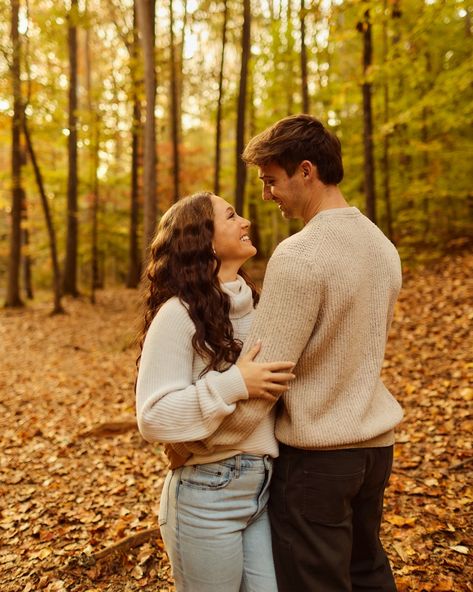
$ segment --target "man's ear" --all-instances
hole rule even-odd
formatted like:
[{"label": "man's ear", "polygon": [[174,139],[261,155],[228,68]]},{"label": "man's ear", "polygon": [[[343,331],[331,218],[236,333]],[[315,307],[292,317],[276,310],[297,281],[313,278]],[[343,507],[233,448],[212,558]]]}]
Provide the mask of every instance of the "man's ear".
[{"label": "man's ear", "polygon": [[300,163],[300,169],[304,178],[308,179],[312,176],[318,177],[317,176],[317,168],[312,162],[308,160],[305,160]]}]

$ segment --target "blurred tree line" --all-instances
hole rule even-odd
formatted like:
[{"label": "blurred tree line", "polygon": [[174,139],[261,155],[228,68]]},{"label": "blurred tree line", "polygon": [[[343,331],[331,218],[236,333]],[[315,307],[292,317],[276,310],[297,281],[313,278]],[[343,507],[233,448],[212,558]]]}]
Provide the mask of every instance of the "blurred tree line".
[{"label": "blurred tree line", "polygon": [[350,202],[366,212],[396,244],[405,258],[428,256],[464,244],[473,227],[473,193],[471,186],[473,167],[473,78],[471,6],[464,0],[71,0],[0,0],[0,284],[7,306],[21,305],[25,298],[33,297],[35,286],[54,285],[54,310],[61,310],[61,294],[94,293],[107,282],[138,286],[146,250],[160,214],[181,196],[203,189],[215,190],[252,219],[260,254],[267,257],[281,239],[299,228],[297,223],[282,221],[278,211],[259,199],[260,187],[254,171],[247,171],[238,157],[249,138],[280,117],[305,111],[323,120],[342,140],[346,173],[341,189]]}]

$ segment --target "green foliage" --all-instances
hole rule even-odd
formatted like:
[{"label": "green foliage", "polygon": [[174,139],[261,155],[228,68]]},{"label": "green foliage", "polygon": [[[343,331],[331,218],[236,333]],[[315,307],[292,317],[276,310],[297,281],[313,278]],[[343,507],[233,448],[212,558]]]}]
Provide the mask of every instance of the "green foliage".
[{"label": "green foliage", "polygon": [[[369,7],[373,36],[374,63],[367,75],[373,89],[376,186],[380,226],[387,232],[386,174],[391,198],[393,238],[406,258],[439,251],[473,231],[471,181],[473,170],[473,81],[471,9],[464,0],[352,0],[324,2],[306,0],[306,36],[311,113],[326,122],[342,139],[346,173],[342,189],[350,203],[364,209],[363,180],[362,41],[358,26]],[[95,148],[98,141],[99,223],[99,247],[102,273],[108,281],[123,281],[128,269],[132,111],[133,93],[143,101],[142,55],[131,56],[133,11],[131,0],[88,1],[76,16],[79,32],[79,203],[81,282],[89,284],[91,249],[91,194],[93,190]],[[49,0],[29,0],[29,15],[21,2],[23,94],[28,103],[27,116],[58,235],[60,258],[64,252],[66,206],[68,73],[66,5]],[[182,89],[182,194],[212,188],[223,1],[188,1],[182,68],[178,75]],[[253,3],[251,75],[247,138],[284,115],[302,110],[300,63],[300,3],[293,0]],[[157,1],[156,51],[158,68],[157,108],[158,176],[158,202],[161,213],[172,201],[172,155],[170,143],[169,51],[168,0]],[[235,161],[234,155],[242,12],[241,2],[228,0],[229,17],[224,78],[221,185],[223,197],[231,200],[234,193]],[[10,3],[0,0],[0,43],[4,59],[0,63],[0,283],[4,283],[8,255],[10,180],[11,81],[8,68]],[[38,192],[30,164],[26,159],[23,175],[28,207],[35,283],[51,283],[48,243]],[[259,225],[262,253],[268,255],[278,242],[294,230],[270,205],[261,202],[259,180],[250,172],[247,183],[247,212],[251,200]],[[175,0],[174,32],[180,56],[184,10],[184,4]],[[91,56],[91,110],[88,103],[84,32],[88,31]],[[387,142],[388,172],[383,162]]]}]

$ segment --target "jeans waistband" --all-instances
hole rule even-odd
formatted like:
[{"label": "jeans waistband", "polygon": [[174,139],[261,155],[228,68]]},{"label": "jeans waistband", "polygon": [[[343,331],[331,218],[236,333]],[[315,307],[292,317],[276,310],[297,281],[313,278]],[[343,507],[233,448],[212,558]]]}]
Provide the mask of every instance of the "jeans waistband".
[{"label": "jeans waistband", "polygon": [[224,459],[218,462],[222,464],[231,468],[234,468],[236,473],[239,473],[242,465],[248,468],[249,467],[254,466],[255,468],[260,467],[262,464],[266,470],[272,469],[273,463],[273,458],[269,455],[265,455],[261,456],[249,454],[240,454],[229,458]]}]

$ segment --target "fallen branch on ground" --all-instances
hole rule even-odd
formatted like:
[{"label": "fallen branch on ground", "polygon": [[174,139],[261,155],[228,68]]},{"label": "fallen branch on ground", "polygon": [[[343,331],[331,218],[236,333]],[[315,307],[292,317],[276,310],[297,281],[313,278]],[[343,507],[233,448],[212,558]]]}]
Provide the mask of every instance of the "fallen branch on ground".
[{"label": "fallen branch on ground", "polygon": [[463,467],[472,462],[473,462],[473,457],[470,457],[466,459],[453,465],[448,468],[449,471],[454,470],[456,470]]},{"label": "fallen branch on ground", "polygon": [[89,430],[80,434],[79,437],[95,437],[110,436],[125,433],[131,430],[136,430],[137,428],[136,420],[123,420],[125,421],[106,422],[99,425]]},{"label": "fallen branch on ground", "polygon": [[123,538],[116,543],[98,552],[88,555],[82,553],[80,557],[71,558],[70,565],[79,565],[82,567],[89,567],[94,566],[97,562],[117,553],[124,553],[147,542],[152,538],[160,536],[160,531],[159,527],[153,527],[136,533]]}]

